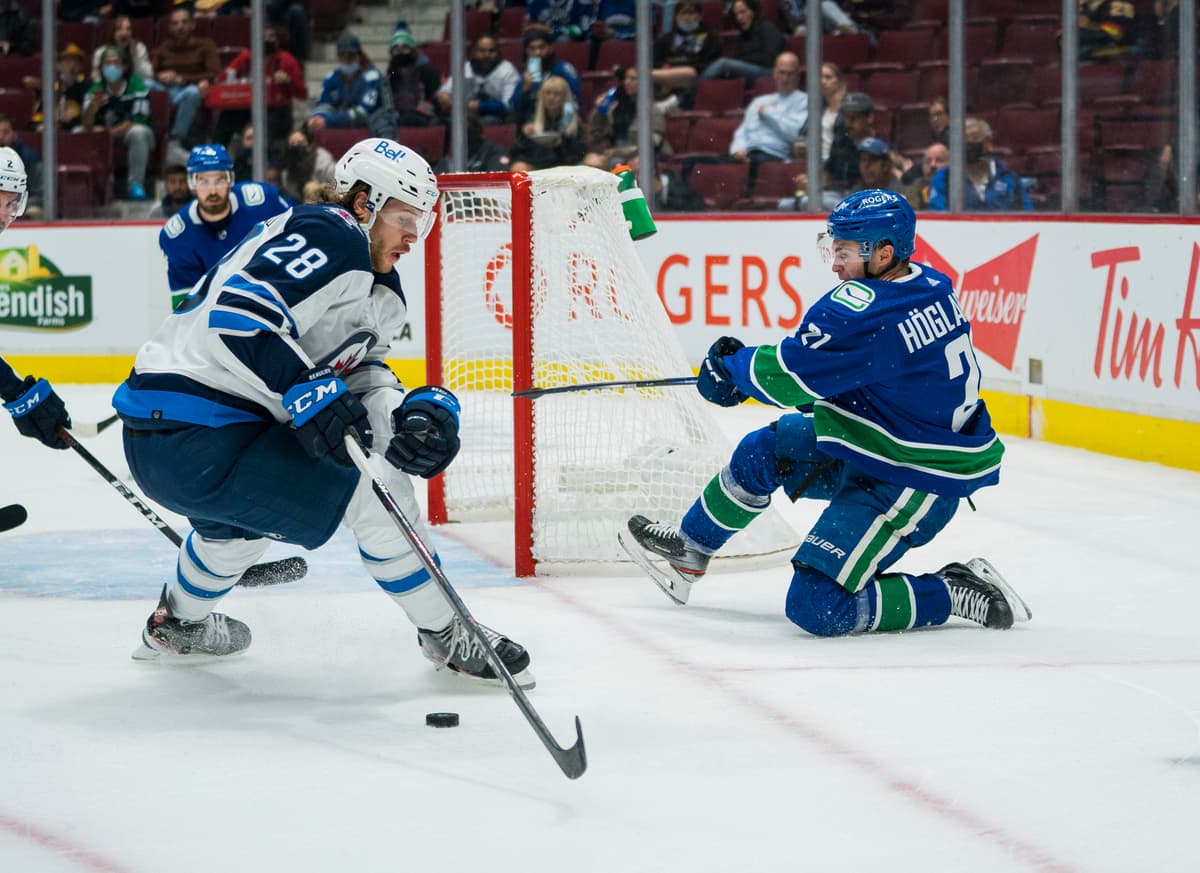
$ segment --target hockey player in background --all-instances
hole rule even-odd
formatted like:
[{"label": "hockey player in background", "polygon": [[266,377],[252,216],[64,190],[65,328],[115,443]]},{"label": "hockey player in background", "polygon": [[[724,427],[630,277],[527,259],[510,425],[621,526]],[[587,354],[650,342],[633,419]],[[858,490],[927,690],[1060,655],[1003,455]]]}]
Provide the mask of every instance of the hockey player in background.
[{"label": "hockey player in background", "polygon": [[[0,356],[0,395],[20,434],[36,439],[51,448],[66,449],[67,445],[57,433],[59,427],[70,428],[71,420],[63,402],[46,380],[28,376],[23,381],[6,361]],[[0,147],[0,233],[4,232],[15,219],[24,213],[28,197],[27,177],[23,161],[12,148]]]},{"label": "hockey player in background", "polygon": [[[406,300],[394,264],[429,232],[438,195],[437,181],[423,158],[389,139],[367,139],[353,146],[339,161],[325,203],[299,206],[262,224],[211,271],[139,351],[132,374],[115,393],[114,404],[125,424],[125,451],[133,476],[149,497],[189,518],[193,529],[181,548],[177,569],[145,627],[136,659],[232,655],[247,649],[252,637],[245,623],[212,611],[274,538],[315,550],[342,524],[353,530],[365,569],[417,625],[419,647],[432,661],[479,680],[498,682],[486,658],[348,456],[343,437],[355,433],[405,513],[424,534],[409,475],[432,477],[446,468],[458,452],[458,400],[442,387],[421,387],[406,393],[384,360],[406,321]],[[530,688],[529,655],[516,643],[488,629],[490,641],[519,683]]]},{"label": "hockey player in background", "polygon": [[174,309],[205,273],[238,244],[255,225],[287,210],[288,204],[273,185],[251,181],[235,183],[232,160],[223,145],[199,145],[192,149],[187,163],[188,185],[195,198],[167,221],[159,235],[160,247],[167,261],[168,283]]},{"label": "hockey player in background", "polygon": [[797,332],[774,345],[748,347],[730,336],[715,341],[701,368],[696,388],[708,402],[731,407],[751,398],[779,407],[800,409],[743,438],[726,467],[707,486],[677,527],[635,515],[618,537],[629,554],[677,603],[686,603],[692,584],[704,575],[711,555],[767,508],[775,490],[829,502],[796,553],[784,612],[792,622],[818,637],[945,624],[952,614],[1000,630],[1031,617],[1026,606],[991,564],[982,558],[947,565],[935,573],[888,572],[909,549],[929,543],[951,520],[962,498],[998,481],[1002,449],[979,391],[980,375],[969,329],[947,276],[912,261],[916,216],[902,196],[871,188],[848,196],[833,209],[819,243],[840,282],[810,308]]}]

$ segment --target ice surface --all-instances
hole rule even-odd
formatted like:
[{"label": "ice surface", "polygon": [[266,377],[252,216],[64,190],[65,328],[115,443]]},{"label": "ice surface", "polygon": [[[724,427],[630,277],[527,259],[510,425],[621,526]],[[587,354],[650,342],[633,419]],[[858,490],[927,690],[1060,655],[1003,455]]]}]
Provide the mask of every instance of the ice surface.
[{"label": "ice surface", "polygon": [[[513,580],[505,533],[496,525],[451,525],[435,537],[447,571],[476,615],[530,647],[539,684],[530,699],[562,744],[571,743],[573,715],[581,716],[591,767],[578,782],[564,779],[505,692],[469,689],[423,660],[405,616],[366,577],[344,535],[310,557],[310,577],[290,586],[233,592],[220,607],[251,625],[255,641],[247,655],[224,663],[173,668],[130,661],[142,625],[173,565],[173,548],[77,456],[48,451],[0,421],[1,503],[23,502],[31,519],[0,538],[0,871],[146,873],[361,871],[668,871],[1193,871],[1200,868],[1200,594],[1194,569],[1200,506],[1200,475],[1011,438],[1001,485],[978,494],[979,513],[964,509],[936,542],[906,558],[900,569],[925,570],[981,554],[994,562],[1032,606],[1034,621],[1004,633],[961,624],[911,633],[828,640],[809,638],[781,616],[788,564],[716,570],[698,584],[688,607],[675,607],[646,579],[633,576]],[[103,419],[110,388],[59,386],[77,420]],[[87,443],[114,472],[128,478],[117,430]],[[736,432],[765,421],[763,409],[720,413]],[[463,724],[452,731],[427,728],[425,712],[459,711]],[[787,510],[800,527],[815,517],[816,504]],[[272,546],[268,559],[294,551]]]}]

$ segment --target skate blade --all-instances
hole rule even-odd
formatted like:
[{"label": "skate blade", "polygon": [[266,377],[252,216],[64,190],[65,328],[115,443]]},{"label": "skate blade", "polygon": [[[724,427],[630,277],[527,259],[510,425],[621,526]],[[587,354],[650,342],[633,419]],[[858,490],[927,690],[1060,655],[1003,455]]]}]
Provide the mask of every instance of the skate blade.
[{"label": "skate blade", "polygon": [[[444,671],[474,685],[490,687],[499,687],[504,688],[508,685],[500,678],[487,678],[460,671],[448,666],[439,664],[437,668],[439,672]],[[530,690],[536,687],[536,679],[528,667],[518,673],[512,674],[514,680],[522,690]]]},{"label": "skate blade", "polygon": [[1023,622],[1031,620],[1032,612],[1025,602],[990,562],[983,558],[974,558],[967,562],[967,566],[980,577],[999,588],[1012,609],[1014,622]]},{"label": "skate blade", "polygon": [[664,568],[660,568],[657,564],[651,562],[645,551],[627,531],[619,531],[617,537],[620,544],[627,554],[672,601],[678,605],[687,605],[693,582],[680,574],[668,563],[664,562]]},{"label": "skate blade", "polygon": [[184,655],[173,652],[152,647],[144,642],[131,653],[131,659],[146,663],[158,663],[167,665],[202,664],[227,660],[244,654],[248,649],[226,655],[217,655],[194,653]]}]

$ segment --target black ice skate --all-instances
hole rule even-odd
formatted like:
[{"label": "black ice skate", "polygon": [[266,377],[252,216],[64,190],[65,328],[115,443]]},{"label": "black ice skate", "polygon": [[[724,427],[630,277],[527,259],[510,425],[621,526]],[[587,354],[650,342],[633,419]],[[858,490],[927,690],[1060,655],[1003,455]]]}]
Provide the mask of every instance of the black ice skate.
[{"label": "black ice skate", "polygon": [[[497,685],[504,684],[488,662],[483,646],[456,617],[448,626],[440,631],[418,629],[418,642],[424,655],[435,664],[484,684]],[[531,689],[537,683],[528,668],[531,658],[523,646],[477,622],[476,627],[482,632],[505,666],[522,689]]]},{"label": "black ice skate", "polygon": [[1015,622],[1031,620],[1031,612],[1025,603],[993,566],[983,558],[973,558],[965,564],[951,563],[937,572],[947,583],[952,601],[952,615],[968,619],[991,629],[1009,629]]},{"label": "black ice skate", "polygon": [[[627,521],[628,532],[618,532],[618,540],[626,552],[675,603],[682,605],[687,603],[693,583],[704,576],[711,556],[687,545],[677,528],[636,515]],[[651,557],[662,558],[666,563],[665,567],[652,562]]]},{"label": "black ice skate", "polygon": [[158,606],[148,620],[142,636],[143,643],[131,656],[137,660],[150,660],[183,658],[201,660],[238,654],[249,647],[251,640],[250,630],[246,624],[223,614],[213,613],[202,620],[193,622],[175,618],[172,614],[164,586]]}]

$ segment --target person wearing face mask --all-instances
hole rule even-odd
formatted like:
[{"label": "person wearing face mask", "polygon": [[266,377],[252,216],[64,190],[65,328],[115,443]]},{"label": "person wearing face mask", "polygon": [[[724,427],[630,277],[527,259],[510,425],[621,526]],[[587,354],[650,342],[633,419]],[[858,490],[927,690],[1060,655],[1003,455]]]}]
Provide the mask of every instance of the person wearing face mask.
[{"label": "person wearing face mask", "polygon": [[385,96],[379,118],[372,118],[373,133],[394,138],[397,127],[428,126],[434,122],[434,99],[441,82],[441,76],[425,55],[417,50],[415,39],[405,23],[400,21],[391,38],[389,49],[390,58],[384,81]]},{"label": "person wearing face mask", "polygon": [[[512,63],[501,57],[495,36],[485,35],[478,37],[472,47],[462,75],[456,79],[465,88],[467,96],[467,111],[478,115],[483,124],[502,123],[512,120],[510,105],[521,79],[520,73]],[[451,109],[453,89],[457,86],[455,77],[448,77],[436,94],[438,115],[448,119]]]},{"label": "person wearing face mask", "polygon": [[701,72],[721,55],[720,39],[703,24],[700,4],[694,0],[683,0],[676,5],[674,12],[674,28],[654,41],[652,78],[655,88],[655,94],[664,112],[668,114],[679,107],[679,97],[691,87]]},{"label": "person wearing face mask", "polygon": [[[153,67],[149,52],[145,44],[134,37],[132,19],[127,15],[120,15],[113,19],[112,44],[124,49],[130,56],[132,73],[140,78],[151,88],[155,88]],[[93,53],[91,77],[94,81],[100,81],[102,77],[101,69],[102,55],[105,46],[100,46]]]},{"label": "person wearing face mask", "polygon": [[[308,92],[302,67],[297,59],[288,51],[280,47],[279,33],[273,26],[264,30],[263,55],[264,73],[267,86],[267,107],[268,153],[275,158],[281,155],[293,123],[292,100],[307,100]],[[250,109],[227,110],[223,108],[214,133],[214,141],[228,146],[232,136],[250,120]],[[244,80],[250,76],[252,57],[250,49],[245,49],[232,60],[224,75]]]},{"label": "person wearing face mask", "polygon": [[336,49],[338,64],[323,82],[322,90],[313,114],[307,121],[308,130],[313,133],[324,128],[347,128],[366,127],[370,116],[380,108],[382,75],[363,53],[359,39],[347,30],[338,37]]},{"label": "person wearing face mask", "polygon": [[83,109],[82,124],[85,130],[108,131],[115,145],[125,146],[128,154],[127,200],[144,201],[148,198],[144,185],[149,154],[155,143],[155,135],[150,114],[149,90],[143,81],[129,72],[129,59],[124,50],[116,46],[109,46],[103,50],[101,71],[104,81],[95,83],[87,93]]},{"label": "person wearing face mask", "polygon": [[[992,133],[989,123],[980,118],[967,118],[964,123],[967,181],[963,204],[965,211],[1009,211],[1032,210],[1032,203],[1019,177],[999,157],[991,155]],[[929,209],[944,211],[948,209],[949,166],[936,171],[930,183]]]},{"label": "person wearing face mask", "polygon": [[311,137],[307,130],[301,129],[289,134],[282,164],[282,193],[296,202],[304,202],[304,189],[308,182],[316,181],[322,184],[331,184],[334,179],[335,162],[330,152],[326,149],[313,143]]}]

